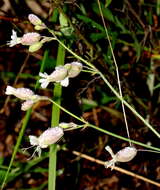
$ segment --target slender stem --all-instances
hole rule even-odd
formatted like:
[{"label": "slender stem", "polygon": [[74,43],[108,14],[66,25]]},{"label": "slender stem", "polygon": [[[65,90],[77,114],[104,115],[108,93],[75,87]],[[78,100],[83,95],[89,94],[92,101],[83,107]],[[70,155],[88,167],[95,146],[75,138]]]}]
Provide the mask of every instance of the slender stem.
[{"label": "slender stem", "polygon": [[[105,31],[109,45],[113,59],[115,65],[117,78],[118,85],[120,97],[122,98],[121,104],[122,106],[122,110],[124,118],[124,120],[126,128],[128,139],[130,139],[129,129],[127,120],[125,108],[124,104],[122,91],[121,86],[120,80],[119,71],[118,65],[114,54],[111,42],[109,35],[108,30],[106,26],[105,21],[104,19],[102,10],[101,5],[99,0],[97,0],[99,8],[100,13],[102,20]],[[131,142],[129,142],[129,143],[131,147]]]},{"label": "slender stem", "polygon": [[[56,172],[57,154],[57,146],[58,145],[54,144],[50,146],[49,159],[49,177],[48,186],[48,190],[55,190],[56,188]],[[60,114],[60,108],[54,104],[53,103],[52,109],[52,113],[51,126],[54,127],[58,125],[59,124]],[[54,90],[53,93],[53,101],[58,105],[60,105],[61,102],[62,88],[60,84],[55,84]],[[56,66],[65,64],[64,63],[65,55],[65,50],[59,43],[58,51],[57,62]]]},{"label": "slender stem", "polygon": [[5,175],[5,177],[2,184],[1,189],[2,190],[4,187],[6,182],[11,168],[17,152],[20,145],[21,141],[23,137],[24,132],[30,118],[31,112],[33,110],[29,109],[31,110],[28,110],[23,121],[22,127],[19,133],[19,135],[15,146],[13,151],[12,155],[7,171]]},{"label": "slender stem", "polygon": [[119,94],[112,86],[109,82],[100,71],[99,74],[104,81],[107,85],[117,97],[117,99],[118,97],[120,101],[124,101],[123,102],[136,116],[150,129],[156,136],[160,138],[160,134],[145,120],[137,111],[124,100]]},{"label": "slender stem", "polygon": [[97,130],[101,132],[114,137],[125,141],[130,142],[134,144],[136,144],[149,149],[153,150],[158,151],[160,152],[160,148],[154,147],[140,142],[132,140],[133,139],[129,139],[116,134],[108,131],[104,129],[102,129],[96,126],[89,123],[82,118],[80,118],[74,114],[67,110],[63,107],[58,104],[51,99],[48,98],[48,100],[52,102],[54,105],[58,107],[65,112],[75,118],[83,123],[87,126]]},{"label": "slender stem", "polygon": [[[133,113],[134,114],[150,129],[158,138],[160,138],[160,134],[144,119],[140,114],[121,97],[118,92],[114,89],[110,83],[101,72],[90,63],[75,53],[70,49],[61,41],[57,38],[56,39],[68,52],[69,52],[78,59],[80,60],[87,65],[92,68],[96,70],[94,71],[99,74],[104,81],[111,90],[117,97],[120,101],[124,101],[123,102]],[[54,32],[49,29],[48,28],[49,32],[51,32],[53,35],[55,39],[55,36]]]}]

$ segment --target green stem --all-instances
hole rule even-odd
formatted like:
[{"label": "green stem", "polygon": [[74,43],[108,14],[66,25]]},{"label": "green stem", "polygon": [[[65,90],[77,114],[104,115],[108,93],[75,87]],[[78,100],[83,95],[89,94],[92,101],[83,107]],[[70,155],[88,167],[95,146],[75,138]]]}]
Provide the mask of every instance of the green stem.
[{"label": "green stem", "polygon": [[[56,188],[56,172],[57,154],[57,146],[58,145],[54,144],[50,146],[49,159],[49,177],[48,186],[48,190],[55,190]],[[54,127],[58,125],[59,124],[60,114],[60,110],[58,106],[55,106],[55,104],[53,104],[52,109],[52,113],[51,126]],[[58,105],[60,105],[61,102],[62,88],[60,84],[55,84],[54,90],[53,93],[53,101]],[[56,66],[60,65],[64,65],[65,54],[65,50],[59,43],[58,51],[57,62]]]},{"label": "green stem", "polygon": [[6,173],[1,187],[1,190],[4,188],[6,182],[11,168],[17,152],[19,147],[21,143],[22,138],[26,127],[30,118],[31,112],[33,110],[29,109],[31,110],[28,110],[23,121],[22,127],[19,133],[19,134],[16,144],[14,148],[10,162]]},{"label": "green stem", "polygon": [[158,151],[160,152],[160,148],[154,147],[140,142],[130,139],[126,138],[111,132],[103,129],[91,124],[84,120],[85,119],[80,118],[69,111],[67,110],[63,107],[55,102],[51,99],[48,98],[48,100],[52,102],[54,105],[58,107],[65,112],[75,118],[83,123],[87,126],[95,129],[106,134],[122,140],[133,143],[134,144],[136,144],[149,149],[153,150]]},{"label": "green stem", "polygon": [[128,104],[129,103],[125,101],[120,95],[112,86],[102,73],[95,68],[96,67],[81,57],[79,56],[70,49],[61,41],[55,36],[54,32],[49,29],[48,29],[56,39],[58,42],[60,44],[69,52],[75,57],[80,60],[87,65],[95,70],[95,72],[96,72],[100,75],[103,80],[111,90],[117,97],[120,101],[124,103],[130,110],[134,114],[151,130],[158,138],[160,138],[160,134],[143,118],[133,107]]},{"label": "green stem", "polygon": [[145,120],[134,108],[131,108],[133,107],[129,105],[119,94],[112,86],[109,82],[100,71],[99,74],[104,81],[107,85],[118,98],[121,102],[123,102],[136,116],[150,129],[155,135],[156,133],[156,136],[160,138],[160,134]]}]

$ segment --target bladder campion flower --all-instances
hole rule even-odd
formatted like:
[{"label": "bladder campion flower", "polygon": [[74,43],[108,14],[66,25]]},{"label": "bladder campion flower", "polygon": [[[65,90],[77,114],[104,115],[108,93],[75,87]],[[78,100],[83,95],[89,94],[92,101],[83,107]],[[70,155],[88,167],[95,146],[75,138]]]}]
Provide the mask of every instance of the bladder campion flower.
[{"label": "bladder campion flower", "polygon": [[23,104],[22,102],[21,109],[21,110],[25,111],[32,107],[32,105],[38,101],[43,100],[48,100],[48,97],[42,96],[40,96],[36,94],[35,95],[33,91],[27,88],[16,88],[9,86],[7,86],[5,93],[7,95],[13,95],[22,100],[26,100]]},{"label": "bladder campion flower", "polygon": [[13,30],[12,31],[11,40],[6,44],[9,45],[11,47],[16,46],[14,45],[20,44],[24,45],[29,46],[29,52],[34,52],[38,50],[42,47],[44,43],[54,40],[54,38],[43,36],[42,37],[39,33],[35,32],[29,32],[25,34],[21,37],[17,37],[17,33]]},{"label": "bladder campion flower", "polygon": [[39,73],[39,76],[42,77],[39,81],[41,83],[41,87],[44,88],[46,88],[50,82],[59,82],[62,86],[67,87],[69,84],[69,78],[73,78],[75,77],[81,72],[82,68],[82,64],[78,62],[73,62],[69,64],[65,64],[64,66],[59,66],[55,68],[55,72],[54,70],[49,76],[47,73]]},{"label": "bladder campion flower", "polygon": [[[30,147],[36,147],[36,148],[32,156],[33,157],[37,151],[39,158],[41,155],[41,150],[42,148],[46,148],[50,145],[56,143],[64,134],[63,129],[61,127],[57,126],[55,127],[53,127],[46,130],[38,137],[30,135],[29,138],[30,143],[32,146]],[[29,149],[27,148],[23,150]]]},{"label": "bladder campion flower", "polygon": [[9,45],[11,47],[12,47],[18,44],[27,45],[29,46],[32,45],[40,40],[41,38],[40,34],[35,32],[30,32],[25,34],[21,37],[17,37],[17,33],[13,30],[12,31],[11,40],[6,44]]},{"label": "bladder campion flower", "polygon": [[31,99],[31,98],[34,94],[35,93],[31,90],[27,88],[16,88],[9,86],[7,86],[5,93],[7,95],[13,95],[20,99],[25,100]]},{"label": "bladder campion flower", "polygon": [[106,146],[105,149],[109,152],[112,157],[112,159],[111,160],[106,162],[105,165],[106,168],[111,167],[112,170],[115,166],[115,163],[118,162],[128,162],[132,160],[136,155],[137,154],[137,150],[136,148],[132,146],[126,147],[119,151],[115,154],[113,152],[111,148],[109,147],[111,146]]},{"label": "bladder campion flower", "polygon": [[38,81],[41,83],[41,87],[44,88],[46,88],[50,82],[61,82],[59,83],[63,86],[68,86],[67,69],[62,66],[59,66],[55,68],[55,72],[54,70],[49,76],[47,73],[39,73],[39,76],[43,78]]}]

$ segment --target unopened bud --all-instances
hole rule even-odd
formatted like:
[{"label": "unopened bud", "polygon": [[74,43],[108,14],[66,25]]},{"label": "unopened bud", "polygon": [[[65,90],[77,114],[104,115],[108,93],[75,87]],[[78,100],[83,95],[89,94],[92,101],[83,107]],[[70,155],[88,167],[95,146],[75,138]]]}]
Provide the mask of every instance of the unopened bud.
[{"label": "unopened bud", "polygon": [[77,126],[78,125],[72,122],[67,123],[63,122],[62,122],[58,125],[65,130],[66,129],[75,129]]},{"label": "unopened bud", "polygon": [[[78,76],[81,71],[83,66],[82,65],[81,63],[77,62],[73,62],[69,64],[65,64],[69,66],[66,66],[69,68],[68,71],[68,76],[69,78],[73,78],[77,76]],[[70,68],[69,67],[70,64]]]},{"label": "unopened bud", "polygon": [[36,26],[34,27],[36,31],[37,30],[41,30],[46,28],[46,25],[42,22],[40,18],[33,14],[29,14],[28,17],[29,21],[34,25]]},{"label": "unopened bud", "polygon": [[31,24],[36,25],[41,25],[42,23],[41,19],[39,19],[36,15],[32,14],[30,14],[29,13],[28,18],[31,23]]},{"label": "unopened bud", "polygon": [[37,42],[29,46],[29,52],[34,52],[39,50],[43,45],[43,43],[41,42]]}]

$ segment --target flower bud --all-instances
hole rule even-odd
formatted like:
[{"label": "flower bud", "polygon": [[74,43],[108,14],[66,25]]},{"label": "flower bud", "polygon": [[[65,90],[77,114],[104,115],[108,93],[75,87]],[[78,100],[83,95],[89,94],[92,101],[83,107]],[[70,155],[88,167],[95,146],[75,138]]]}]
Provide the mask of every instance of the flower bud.
[{"label": "flower bud", "polygon": [[29,46],[29,52],[34,52],[39,50],[43,45],[43,43],[39,42],[37,42]]},{"label": "flower bud", "polygon": [[78,125],[72,122],[67,123],[63,122],[62,122],[58,125],[65,130],[66,129],[75,129],[77,126]]},{"label": "flower bud", "polygon": [[37,41],[38,43],[41,37],[39,33],[33,32],[29,32],[31,33],[27,33],[22,36],[21,40],[21,44],[24,45],[32,45],[36,43]]},{"label": "flower bud", "polygon": [[46,26],[41,20],[41,18],[40,20],[38,16],[37,18],[37,16],[33,14],[29,14],[28,17],[29,21],[34,25],[35,25],[35,30],[41,30],[46,28]]},{"label": "flower bud", "polygon": [[56,143],[64,134],[63,130],[62,128],[57,126],[58,127],[53,127],[48,129],[42,133],[38,139],[39,141],[39,146],[42,148],[46,148],[50,145]]},{"label": "flower bud", "polygon": [[17,88],[17,89],[10,86],[7,86],[5,94],[9,95],[13,95],[17,97],[18,98],[22,99],[23,100],[27,100],[31,98],[34,94],[35,93],[31,90],[26,88]]},{"label": "flower bud", "polygon": [[46,28],[46,26],[41,25],[37,25],[33,28],[36,30],[42,30]]},{"label": "flower bud", "polygon": [[[68,68],[68,77],[70,78],[74,78],[74,77],[78,76],[81,71],[83,66],[82,65],[81,63],[77,62],[71,62],[73,63],[64,65]],[[70,67],[68,66],[70,65]]]},{"label": "flower bud", "polygon": [[28,17],[28,18],[31,23],[31,24],[36,25],[41,25],[42,23],[42,22],[37,16],[33,14],[29,14]]}]

